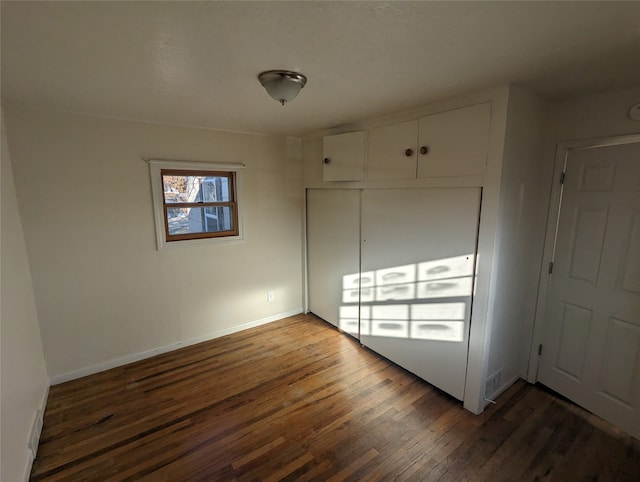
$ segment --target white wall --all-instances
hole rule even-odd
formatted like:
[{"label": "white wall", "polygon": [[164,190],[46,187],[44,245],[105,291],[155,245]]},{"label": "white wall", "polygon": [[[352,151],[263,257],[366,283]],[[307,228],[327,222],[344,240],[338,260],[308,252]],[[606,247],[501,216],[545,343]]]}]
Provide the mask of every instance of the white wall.
[{"label": "white wall", "polygon": [[[301,311],[301,232],[302,206],[300,141],[285,138],[129,122],[45,111],[5,108],[8,136],[11,143],[17,192],[31,265],[47,366],[54,382],[113,366],[161,347],[175,348],[177,344],[236,330],[244,324],[271,319]],[[148,166],[141,158],[245,163],[241,204],[243,210],[245,241],[238,244],[195,246],[157,251]],[[267,290],[274,290],[275,301],[267,302]]]},{"label": "white wall", "polygon": [[550,114],[550,131],[555,141],[562,141],[624,135],[640,132],[640,121],[635,121],[629,118],[628,114],[631,106],[640,103],[640,86],[632,89],[610,92],[577,98],[553,105]]},{"label": "white wall", "polygon": [[509,96],[508,117],[501,182],[498,233],[494,273],[496,281],[491,295],[493,302],[487,373],[488,378],[501,371],[501,382],[489,389],[488,397],[494,397],[518,378],[525,376],[528,357],[535,302],[545,231],[536,230],[539,217],[541,184],[545,181],[542,176],[545,156],[549,154],[549,149],[545,150],[545,141],[548,105],[534,95],[520,89],[512,88]]},{"label": "white wall", "polygon": [[28,444],[32,425],[48,391],[48,378],[41,343],[37,312],[32,289],[32,282],[19,213],[9,152],[5,131],[4,119],[2,119],[1,148],[1,214],[0,241],[1,245],[0,314],[0,351],[1,355],[0,420],[1,433],[0,480],[9,482],[24,480],[30,469],[32,461]]}]

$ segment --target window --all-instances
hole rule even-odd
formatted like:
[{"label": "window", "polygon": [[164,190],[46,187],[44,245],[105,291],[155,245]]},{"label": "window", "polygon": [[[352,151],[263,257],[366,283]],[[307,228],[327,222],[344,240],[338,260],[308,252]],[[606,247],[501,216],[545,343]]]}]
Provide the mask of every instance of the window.
[{"label": "window", "polygon": [[158,238],[158,249],[185,241],[200,240],[240,239],[240,224],[237,198],[238,170],[243,165],[225,165],[197,163],[184,163],[165,161],[150,161],[152,186],[156,217],[156,231]]}]

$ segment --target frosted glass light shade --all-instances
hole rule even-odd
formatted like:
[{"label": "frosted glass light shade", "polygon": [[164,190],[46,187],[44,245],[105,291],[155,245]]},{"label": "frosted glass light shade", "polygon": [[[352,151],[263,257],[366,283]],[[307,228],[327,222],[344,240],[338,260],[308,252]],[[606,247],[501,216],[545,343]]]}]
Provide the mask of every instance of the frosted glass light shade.
[{"label": "frosted glass light shade", "polygon": [[258,79],[271,97],[279,102],[283,105],[288,102],[294,99],[307,82],[307,78],[302,74],[290,71],[278,70],[270,70],[259,74]]}]

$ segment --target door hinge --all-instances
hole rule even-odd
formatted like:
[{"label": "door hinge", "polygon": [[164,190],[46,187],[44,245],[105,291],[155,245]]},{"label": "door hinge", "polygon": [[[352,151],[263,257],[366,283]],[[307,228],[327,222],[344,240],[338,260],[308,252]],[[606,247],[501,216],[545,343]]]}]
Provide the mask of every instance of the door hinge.
[{"label": "door hinge", "polygon": [[549,274],[552,274],[553,270],[554,262],[550,262],[549,264],[548,271]]},{"label": "door hinge", "polygon": [[565,172],[563,171],[560,176],[560,184],[563,185],[565,180]]},{"label": "door hinge", "polygon": [[543,346],[542,344],[539,344],[538,349],[538,355],[540,356],[542,354],[542,350]]}]

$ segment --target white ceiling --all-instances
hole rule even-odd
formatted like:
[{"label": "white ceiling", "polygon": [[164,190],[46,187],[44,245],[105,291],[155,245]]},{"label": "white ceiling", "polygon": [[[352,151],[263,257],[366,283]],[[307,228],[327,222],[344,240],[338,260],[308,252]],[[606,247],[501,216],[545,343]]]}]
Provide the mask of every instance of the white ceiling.
[{"label": "white ceiling", "polygon": [[[270,2],[87,2],[17,2],[1,1],[1,89],[4,102],[138,120],[254,132],[296,135],[414,107],[451,96],[468,93],[512,81],[555,101],[586,93],[640,86],[640,2]],[[269,97],[257,81],[257,73],[271,68],[301,71],[310,79],[298,98],[283,107]]]}]

